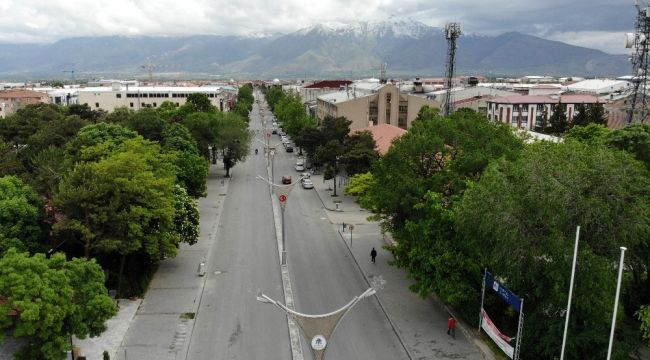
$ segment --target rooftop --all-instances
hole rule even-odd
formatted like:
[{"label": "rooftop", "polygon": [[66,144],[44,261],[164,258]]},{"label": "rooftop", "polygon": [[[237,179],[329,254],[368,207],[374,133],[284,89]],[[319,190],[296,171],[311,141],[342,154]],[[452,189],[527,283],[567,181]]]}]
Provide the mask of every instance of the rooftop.
[{"label": "rooftop", "polygon": [[356,131],[360,132],[365,131],[369,131],[372,135],[375,142],[377,151],[382,155],[386,153],[392,144],[393,140],[407,132],[407,131],[401,128],[388,124],[379,124],[362,129]]},{"label": "rooftop", "polygon": [[309,85],[304,87],[304,88],[308,89],[325,88],[339,88],[346,85],[352,84],[352,81],[348,80],[325,80],[323,81],[315,82]]},{"label": "rooftop", "polygon": [[[213,86],[194,87],[171,86],[129,86],[128,89],[129,92],[180,92],[184,93],[201,92],[216,92],[221,91],[221,87]],[[127,86],[122,86],[119,90],[115,90],[111,87],[92,87],[80,88],[78,92],[104,92],[127,91]]]},{"label": "rooftop", "polygon": [[596,103],[600,102],[598,97],[591,95],[570,95],[552,96],[530,95],[521,95],[519,96],[513,96],[497,97],[487,101],[494,103],[517,104],[555,104],[559,102],[576,104],[581,103]]},{"label": "rooftop", "polygon": [[47,97],[48,94],[41,92],[23,89],[12,89],[10,90],[0,90],[0,97],[5,98],[36,98]]}]

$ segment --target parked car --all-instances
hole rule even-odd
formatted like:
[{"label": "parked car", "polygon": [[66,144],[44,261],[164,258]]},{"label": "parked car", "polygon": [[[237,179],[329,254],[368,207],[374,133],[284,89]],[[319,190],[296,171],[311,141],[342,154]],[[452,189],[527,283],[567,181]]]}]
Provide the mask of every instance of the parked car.
[{"label": "parked car", "polygon": [[291,180],[292,182],[291,176],[286,175],[288,176],[283,176],[282,179],[282,184],[291,184]]},{"label": "parked car", "polygon": [[304,165],[302,164],[296,164],[295,166],[295,170],[301,172],[305,170]]},{"label": "parked car", "polygon": [[310,179],[310,173],[308,172],[303,172],[301,175],[303,182],[306,179]]},{"label": "parked car", "polygon": [[288,144],[287,144],[285,148],[286,152],[291,153],[295,152],[294,151],[294,149],[292,145]]},{"label": "parked car", "polygon": [[278,130],[275,128],[272,129],[272,134],[277,134]]},{"label": "parked car", "polygon": [[305,189],[313,189],[314,186],[312,180],[310,179],[303,179],[302,182],[302,187]]}]

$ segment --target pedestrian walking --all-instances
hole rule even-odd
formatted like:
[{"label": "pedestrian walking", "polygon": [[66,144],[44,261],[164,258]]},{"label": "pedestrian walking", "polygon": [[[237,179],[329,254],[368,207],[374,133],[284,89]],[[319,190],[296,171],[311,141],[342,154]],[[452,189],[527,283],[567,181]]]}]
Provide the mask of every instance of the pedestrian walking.
[{"label": "pedestrian walking", "polygon": [[447,334],[450,335],[455,339],[455,336],[456,320],[452,315],[448,320],[448,327]]},{"label": "pedestrian walking", "polygon": [[377,252],[375,248],[373,247],[370,253],[371,259],[371,260],[374,264],[376,262],[375,259],[376,261]]}]

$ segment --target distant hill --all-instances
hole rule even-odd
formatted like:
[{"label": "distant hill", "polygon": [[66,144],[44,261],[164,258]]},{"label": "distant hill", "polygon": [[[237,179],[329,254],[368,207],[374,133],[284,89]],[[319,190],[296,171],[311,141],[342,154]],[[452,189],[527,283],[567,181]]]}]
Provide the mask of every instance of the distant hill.
[{"label": "distant hill", "polygon": [[[388,76],[441,76],[444,72],[447,45],[441,29],[410,20],[389,20],[384,22],[347,24],[325,23],[288,34],[264,37],[208,36],[172,37],[84,37],[65,39],[49,45],[0,44],[0,79],[66,78],[70,75],[63,70],[74,70],[78,79],[101,76],[146,77],[150,67],[156,78],[204,78],[213,77],[260,78],[283,77],[311,78],[377,76],[382,63],[388,63]],[[515,32],[495,36],[464,35],[458,40],[457,74],[510,75],[618,76],[630,73],[631,68],[624,55],[612,55],[596,50],[565,44]]]}]

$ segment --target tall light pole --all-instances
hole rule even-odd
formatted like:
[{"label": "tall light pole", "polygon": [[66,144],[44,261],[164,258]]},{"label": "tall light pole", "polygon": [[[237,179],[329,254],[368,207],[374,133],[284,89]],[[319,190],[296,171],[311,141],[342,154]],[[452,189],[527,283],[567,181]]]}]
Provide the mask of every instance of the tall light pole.
[{"label": "tall light pole", "polygon": [[338,162],[340,158],[340,156],[336,156],[335,160],[334,175],[333,180],[334,178],[334,192],[332,196],[337,196],[337,183],[336,185],[337,178],[338,166]]},{"label": "tall light pole", "polygon": [[568,300],[567,310],[566,315],[564,332],[561,350],[561,355],[560,360],[564,360],[564,353],[568,328],[570,311],[572,298],[572,294],[574,282],[575,272],[577,257],[579,237],[580,230],[580,226],[577,226],[576,233],[576,238],[574,248],[574,253],[572,267]]},{"label": "tall light pole", "polygon": [[614,307],[613,312],[613,316],[610,334],[608,350],[607,355],[607,360],[611,360],[611,355],[613,343],[617,313],[618,303],[620,291],[622,275],[624,264],[624,254],[627,249],[626,247],[620,247],[621,251],[620,261],[618,275]]},{"label": "tall light pole", "polygon": [[258,294],[256,299],[261,302],[273,304],[278,308],[283,311],[298,324],[303,333],[310,343],[314,360],[322,360],[329,340],[343,318],[360,300],[370,297],[377,292],[372,288],[369,288],[360,295],[353,298],[350,302],[339,309],[330,313],[318,315],[303,314],[290,309],[284,305],[270,298],[266,295],[262,293]]}]

